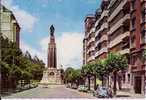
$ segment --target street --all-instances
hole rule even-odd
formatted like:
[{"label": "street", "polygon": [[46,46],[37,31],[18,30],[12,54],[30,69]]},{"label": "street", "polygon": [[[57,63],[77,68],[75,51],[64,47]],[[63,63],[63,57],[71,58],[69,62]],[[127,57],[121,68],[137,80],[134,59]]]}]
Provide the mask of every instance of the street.
[{"label": "street", "polygon": [[79,91],[73,89],[67,88],[63,85],[59,85],[57,86],[50,86],[49,88],[45,88],[39,87],[28,90],[21,92],[9,95],[10,96],[2,97],[3,98],[87,98],[92,99],[96,97],[93,97],[93,96],[86,93],[81,92],[77,92]]}]

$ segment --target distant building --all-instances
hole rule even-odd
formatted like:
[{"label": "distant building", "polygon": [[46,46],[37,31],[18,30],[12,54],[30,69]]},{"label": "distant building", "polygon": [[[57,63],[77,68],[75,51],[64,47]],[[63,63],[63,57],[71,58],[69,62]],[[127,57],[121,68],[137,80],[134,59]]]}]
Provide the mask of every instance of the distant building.
[{"label": "distant building", "polygon": [[8,38],[8,40],[9,40],[16,43],[17,47],[19,47],[19,37],[20,39],[19,35],[20,31],[20,27],[12,11],[11,11],[4,6],[2,5],[0,5],[0,33],[2,33],[2,35],[4,38]]}]

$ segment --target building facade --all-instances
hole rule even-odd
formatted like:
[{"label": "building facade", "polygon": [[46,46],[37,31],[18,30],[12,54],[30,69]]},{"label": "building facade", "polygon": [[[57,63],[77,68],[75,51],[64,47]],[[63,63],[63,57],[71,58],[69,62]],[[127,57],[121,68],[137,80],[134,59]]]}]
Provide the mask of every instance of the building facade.
[{"label": "building facade", "polygon": [[4,38],[8,38],[8,40],[9,40],[16,43],[17,47],[19,47],[19,37],[20,39],[19,35],[20,31],[20,27],[13,13],[11,13],[13,12],[7,9],[7,8],[2,5],[0,5],[0,32]]},{"label": "building facade", "polygon": [[131,59],[130,61],[131,65],[132,81],[131,83],[133,92],[135,93],[139,93],[144,94],[145,82],[144,84],[145,79],[146,63],[145,59],[143,59],[143,53],[145,48],[146,50],[146,0],[131,0],[130,5],[131,5],[130,8],[131,19],[130,22],[130,55]]},{"label": "building facade", "polygon": [[[146,50],[146,1],[144,0],[103,0],[99,9],[97,9],[95,15],[91,17],[94,18],[94,22],[90,25],[86,19],[85,22],[85,36],[83,44],[84,45],[83,54],[84,52],[83,60],[86,56],[86,60],[84,60],[84,65],[90,63],[90,58],[88,61],[88,57],[90,57],[88,52],[93,49],[94,53],[92,53],[92,59],[93,61],[106,58],[107,54],[111,52],[116,53],[118,53],[126,56],[127,57],[129,66],[126,70],[120,71],[117,79],[119,84],[117,84],[119,88],[124,88],[129,89],[129,92],[144,94],[144,82],[145,78],[146,62],[144,58],[143,60],[143,52],[145,48]],[[89,35],[93,34],[91,33],[95,33],[92,36],[93,40],[90,40]],[[94,42],[92,46],[88,45],[89,41],[90,41]],[[87,26],[87,25],[91,27],[87,27]],[[88,17],[85,18],[88,19]]]},{"label": "building facade", "polygon": [[95,41],[95,28],[93,27],[95,22],[95,16],[93,15],[87,15],[87,16],[85,20],[85,34],[83,42],[84,47],[82,48],[84,49],[83,52],[83,64],[89,63],[94,61],[94,57],[95,47],[94,49]]},{"label": "building facade", "polygon": [[[130,1],[128,0],[111,0],[109,6],[109,11],[108,26],[109,24],[108,31],[108,52],[118,53],[126,56],[128,60],[129,65],[130,66],[130,56],[129,57],[130,51],[130,20]],[[131,76],[130,67],[129,67],[128,66],[127,70],[121,71],[121,73],[119,75],[117,80],[118,80],[120,84],[118,84],[119,89],[121,89],[121,84],[122,86],[122,88],[129,88],[130,90],[130,78]]]},{"label": "building facade", "polygon": [[95,58],[96,60],[101,59],[102,59],[106,58],[108,50],[107,46],[108,44],[108,34],[107,36],[108,29],[108,25],[107,21],[108,17],[108,9],[109,1],[103,1],[101,4],[101,9],[97,9],[95,16],[96,16],[96,22],[94,26],[95,28]]}]

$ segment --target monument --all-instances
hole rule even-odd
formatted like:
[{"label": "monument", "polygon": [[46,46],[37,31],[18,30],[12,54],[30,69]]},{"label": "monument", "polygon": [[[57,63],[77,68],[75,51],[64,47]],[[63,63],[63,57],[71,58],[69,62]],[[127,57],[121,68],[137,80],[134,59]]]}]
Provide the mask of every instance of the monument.
[{"label": "monument", "polygon": [[63,84],[63,74],[62,76],[63,72],[63,69],[57,69],[57,59],[56,48],[55,37],[54,35],[55,29],[53,25],[51,25],[50,30],[50,41],[48,45],[48,52],[47,67],[46,69],[43,73],[43,77],[40,83],[41,84],[49,84],[47,85],[53,84],[51,85]]}]

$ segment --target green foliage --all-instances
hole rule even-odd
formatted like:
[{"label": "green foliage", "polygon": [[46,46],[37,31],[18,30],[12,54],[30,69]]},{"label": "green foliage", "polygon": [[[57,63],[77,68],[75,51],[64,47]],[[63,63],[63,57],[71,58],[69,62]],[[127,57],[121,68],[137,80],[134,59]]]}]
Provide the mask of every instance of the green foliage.
[{"label": "green foliage", "polygon": [[65,73],[64,77],[66,82],[71,82],[72,77],[71,73],[72,73],[74,69],[72,67],[68,67],[65,71]]},{"label": "green foliage", "polygon": [[65,72],[65,80],[68,84],[68,82],[74,83],[72,82],[76,82],[82,78],[81,71],[80,69],[74,69],[71,67],[70,67],[66,69]]},{"label": "green foliage", "polygon": [[108,70],[111,72],[115,71],[122,70],[126,69],[128,66],[128,62],[126,56],[123,55],[110,53],[109,55],[108,53],[108,56],[106,60],[107,66],[108,66]]},{"label": "green foliage", "polygon": [[31,80],[29,79],[36,80],[40,80],[43,74],[43,71],[45,67],[43,61],[41,60],[36,56],[33,58],[31,56],[29,52],[27,50],[27,52],[23,54],[21,50],[22,49],[17,48],[15,43],[12,42],[7,39],[4,39],[1,35],[0,39],[1,43],[1,59],[0,63],[1,67],[0,68],[2,76],[2,79],[8,79],[8,77],[16,77],[14,78],[18,81],[23,79],[24,80]]},{"label": "green foliage", "polygon": [[98,60],[95,64],[95,69],[94,69],[96,72],[97,77],[101,78],[102,77],[108,73],[107,66],[105,58],[104,60]]},{"label": "green foliage", "polygon": [[87,64],[82,67],[82,72],[85,74],[83,75],[90,76],[96,73],[95,68],[96,67],[95,64],[91,63],[93,64]]}]

